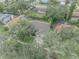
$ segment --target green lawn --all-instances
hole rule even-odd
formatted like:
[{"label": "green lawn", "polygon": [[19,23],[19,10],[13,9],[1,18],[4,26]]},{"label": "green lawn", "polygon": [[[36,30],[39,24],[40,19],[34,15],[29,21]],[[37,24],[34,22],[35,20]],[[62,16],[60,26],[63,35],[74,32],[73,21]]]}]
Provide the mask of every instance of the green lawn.
[{"label": "green lawn", "polygon": [[0,24],[0,35],[5,34],[7,31],[6,32],[4,26]]},{"label": "green lawn", "polygon": [[29,15],[30,18],[40,20],[44,20],[45,22],[45,14],[40,14],[35,12],[31,12]]},{"label": "green lawn", "polygon": [[0,25],[0,32],[4,32],[4,30],[3,26]]}]

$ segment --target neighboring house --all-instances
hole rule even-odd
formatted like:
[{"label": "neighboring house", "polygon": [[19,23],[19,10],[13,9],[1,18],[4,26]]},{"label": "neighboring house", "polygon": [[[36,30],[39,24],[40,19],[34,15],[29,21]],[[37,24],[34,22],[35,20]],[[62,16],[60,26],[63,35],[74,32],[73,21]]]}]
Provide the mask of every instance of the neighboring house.
[{"label": "neighboring house", "polygon": [[79,7],[74,11],[72,16],[76,18],[79,18]]},{"label": "neighboring house", "polygon": [[74,12],[73,15],[73,17],[79,18],[79,12]]},{"label": "neighboring house", "polygon": [[59,0],[59,1],[61,5],[65,5],[66,4],[71,5],[72,1],[73,0]]},{"label": "neighboring house", "polygon": [[50,1],[48,0],[40,0],[44,3],[48,3]]},{"label": "neighboring house", "polygon": [[65,4],[65,0],[59,0],[60,4],[64,5]]},{"label": "neighboring house", "polygon": [[47,10],[47,6],[43,5],[35,5],[35,6],[34,10],[39,13],[45,13]]},{"label": "neighboring house", "polygon": [[55,31],[57,31],[59,33],[63,31],[64,30],[69,28],[70,29],[74,29],[72,28],[77,29],[79,29],[77,26],[73,25],[64,24],[58,23],[55,27]]},{"label": "neighboring house", "polygon": [[6,24],[11,20],[13,19],[13,15],[9,14],[0,14],[0,23],[5,24]]}]

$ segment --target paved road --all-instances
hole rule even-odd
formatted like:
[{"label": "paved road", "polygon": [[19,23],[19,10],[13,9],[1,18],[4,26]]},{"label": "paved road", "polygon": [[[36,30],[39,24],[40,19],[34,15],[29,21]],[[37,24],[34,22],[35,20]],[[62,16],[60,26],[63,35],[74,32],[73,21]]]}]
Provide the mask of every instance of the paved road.
[{"label": "paved road", "polygon": [[44,33],[49,31],[50,30],[50,26],[49,23],[45,22],[38,21],[34,20],[36,21],[32,21],[32,24],[39,33]]}]

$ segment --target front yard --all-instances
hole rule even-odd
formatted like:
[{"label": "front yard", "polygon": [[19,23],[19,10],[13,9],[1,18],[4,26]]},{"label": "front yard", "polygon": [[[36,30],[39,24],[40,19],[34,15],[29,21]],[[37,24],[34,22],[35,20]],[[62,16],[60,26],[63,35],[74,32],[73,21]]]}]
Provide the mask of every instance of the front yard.
[{"label": "front yard", "polygon": [[0,35],[5,34],[8,32],[6,31],[4,26],[0,24]]}]

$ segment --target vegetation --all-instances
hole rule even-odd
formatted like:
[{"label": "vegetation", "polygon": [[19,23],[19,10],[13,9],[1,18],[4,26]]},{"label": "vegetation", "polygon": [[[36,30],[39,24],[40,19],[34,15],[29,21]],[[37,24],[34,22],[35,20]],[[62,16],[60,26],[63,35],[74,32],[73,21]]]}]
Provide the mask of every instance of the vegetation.
[{"label": "vegetation", "polygon": [[[0,48],[0,54],[2,51],[1,57],[2,55],[3,59],[45,59],[45,54],[44,49],[36,46],[36,43],[34,43],[28,44],[28,43],[25,45],[21,44],[14,40],[8,40],[4,42],[2,50]],[[4,57],[3,58],[3,56],[4,56]]]},{"label": "vegetation", "polygon": [[[0,3],[0,12],[3,13],[7,13],[11,14],[10,13],[14,15],[22,15],[26,16],[26,18],[22,18],[21,21],[19,21],[20,19],[18,17],[14,20],[13,21],[15,22],[11,23],[8,23],[8,25],[12,24],[10,28],[9,29],[3,25],[0,24],[0,59],[79,59],[79,19],[74,19],[73,20],[72,15],[76,7],[76,5],[78,5],[77,1],[79,0],[66,0],[65,4],[63,5],[62,6],[58,0],[51,0],[47,2],[49,3],[42,3],[40,0],[39,4],[43,4],[47,6],[47,9],[46,14],[41,14],[33,10],[33,8],[36,8],[33,6],[37,4],[36,0],[27,0],[29,1],[23,0],[5,0],[5,2],[4,3]],[[53,27],[52,25],[56,24],[61,22],[68,23],[70,24],[68,28],[63,28],[63,30],[62,31],[58,33],[58,32],[54,30],[52,31],[53,30],[48,30],[48,32],[46,33],[39,34],[39,35],[35,33],[38,33],[30,21],[26,19],[28,19],[31,18],[33,22],[34,19],[36,19],[40,21],[39,27],[41,23],[40,19],[41,20],[45,21],[50,22],[51,28]],[[68,2],[73,1],[70,3]],[[67,23],[66,25],[68,25]],[[42,28],[41,26],[40,28]],[[6,35],[3,35],[4,34]]]},{"label": "vegetation", "polygon": [[36,35],[36,31],[32,25],[31,26],[30,22],[23,20],[25,21],[21,21],[20,23],[21,24],[15,27],[10,30],[10,35],[12,38],[13,39],[19,40],[19,41],[27,43],[25,42],[29,43],[27,42],[32,42],[34,38]]},{"label": "vegetation", "polygon": [[0,32],[3,32],[4,30],[3,26],[0,25]]},{"label": "vegetation", "polygon": [[8,30],[9,29],[7,29],[2,25],[0,23],[0,36],[2,34],[6,34]]},{"label": "vegetation", "polygon": [[2,3],[0,3],[0,12],[3,12],[4,8],[4,4]]},{"label": "vegetation", "polygon": [[32,13],[28,14],[29,15],[27,16],[33,20],[34,19],[35,20],[46,21],[48,22],[48,18],[45,14],[41,14],[36,12],[30,12]]},{"label": "vegetation", "polygon": [[79,19],[77,18],[72,18],[69,22],[69,23],[78,27],[79,27]]},{"label": "vegetation", "polygon": [[[72,3],[68,3],[64,5],[62,5],[58,3],[54,5],[51,6],[51,4],[48,11],[48,17],[50,18],[49,21],[51,19],[50,23],[51,21],[51,27],[52,25],[52,24],[56,24],[58,22],[62,20],[62,21],[67,22],[72,18],[73,11],[75,10],[76,4],[76,0],[75,1],[73,0]],[[59,11],[60,9],[60,13]],[[56,2],[56,1],[55,0],[55,2]],[[70,5],[69,6],[69,4],[70,4]]]},{"label": "vegetation", "polygon": [[0,54],[3,58],[4,59],[29,59],[27,58],[32,59],[52,59],[50,58],[59,59],[76,59],[74,58],[79,59],[79,52],[78,54],[79,46],[79,42],[78,44],[79,38],[78,40],[79,36],[79,30],[78,29],[74,29],[70,28],[72,29],[65,29],[63,32],[59,33],[58,33],[54,31],[53,32],[51,31],[46,34],[41,40],[43,40],[43,43],[41,45],[39,44],[35,41],[34,41],[31,43],[24,44],[19,42],[16,40],[11,39],[5,40],[2,44],[2,48],[0,50],[1,53]]},{"label": "vegetation", "polygon": [[4,10],[2,8],[2,4],[0,5],[3,12],[4,11],[4,13],[9,13],[17,15],[20,15],[26,13],[30,8],[31,7],[32,7],[31,3],[35,0],[28,0],[30,1],[22,0],[6,0],[4,6]]},{"label": "vegetation", "polygon": [[78,59],[79,57],[78,51],[79,47],[78,40],[79,30],[78,29],[74,29],[70,28],[72,29],[66,29],[62,32],[61,33],[51,32],[48,33],[43,40],[44,40],[44,46],[46,49],[48,53],[48,57],[50,57],[47,59],[52,59],[50,58],[55,59],[76,59],[74,58]]}]

